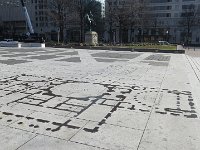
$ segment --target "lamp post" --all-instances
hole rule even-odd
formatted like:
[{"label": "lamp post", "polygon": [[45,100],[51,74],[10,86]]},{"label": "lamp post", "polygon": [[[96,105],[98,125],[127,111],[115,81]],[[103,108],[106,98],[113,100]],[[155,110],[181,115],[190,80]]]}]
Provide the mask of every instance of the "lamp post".
[{"label": "lamp post", "polygon": [[59,45],[60,42],[60,28],[58,28],[57,31],[57,39]]},{"label": "lamp post", "polygon": [[141,28],[138,28],[138,42],[141,42],[142,30]]},{"label": "lamp post", "polygon": [[113,32],[113,38],[114,36],[113,40],[113,44],[116,45],[116,29],[114,29]]},{"label": "lamp post", "polygon": [[167,29],[166,34],[167,38],[167,42],[169,42],[169,31]]}]

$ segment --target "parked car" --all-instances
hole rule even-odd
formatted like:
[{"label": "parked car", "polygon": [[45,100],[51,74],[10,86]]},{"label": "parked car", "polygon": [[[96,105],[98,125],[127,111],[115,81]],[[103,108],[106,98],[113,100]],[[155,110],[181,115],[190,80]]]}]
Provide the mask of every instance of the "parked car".
[{"label": "parked car", "polygon": [[14,40],[12,39],[4,39],[4,40],[0,42],[12,42]]},{"label": "parked car", "polygon": [[0,47],[16,47],[16,46],[18,43],[18,41],[13,41],[13,39],[5,39],[2,41],[0,41]]},{"label": "parked car", "polygon": [[161,45],[170,45],[170,43],[166,41],[159,41],[157,42]]}]

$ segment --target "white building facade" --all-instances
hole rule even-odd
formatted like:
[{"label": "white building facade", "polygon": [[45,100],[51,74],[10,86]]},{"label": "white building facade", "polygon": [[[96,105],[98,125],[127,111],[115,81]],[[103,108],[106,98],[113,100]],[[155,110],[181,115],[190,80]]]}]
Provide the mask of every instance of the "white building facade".
[{"label": "white building facade", "polygon": [[[190,25],[190,32],[189,43],[196,44],[200,44],[200,22],[199,17],[200,15],[198,13],[200,9],[200,0],[148,0],[146,4],[147,4],[145,11],[150,17],[152,19],[150,24],[147,20],[146,26],[141,29],[139,28],[141,27],[136,27],[133,29],[128,28],[122,35],[123,35],[123,40],[125,37],[124,43],[139,42],[141,42],[141,33],[143,36],[143,41],[146,42],[153,41],[164,40],[168,41],[172,43],[182,43],[186,41],[187,27],[184,27],[182,23],[183,19],[182,14],[187,10],[189,6],[193,5],[195,8],[195,25],[193,24]],[[112,23],[114,24],[112,28],[113,39],[111,41],[118,43],[120,43],[119,31],[119,27],[118,23]],[[108,14],[109,8],[108,4],[107,2],[110,1],[111,3],[110,4],[114,6],[115,5],[119,5],[128,3],[131,0],[108,0],[106,3],[105,2],[106,8],[106,14]],[[108,42],[110,40],[109,31],[109,22],[106,23],[107,33],[105,38]]]}]

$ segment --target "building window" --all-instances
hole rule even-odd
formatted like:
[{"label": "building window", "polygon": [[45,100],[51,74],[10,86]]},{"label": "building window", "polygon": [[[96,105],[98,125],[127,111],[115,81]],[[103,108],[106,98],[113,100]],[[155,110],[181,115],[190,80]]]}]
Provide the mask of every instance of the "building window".
[{"label": "building window", "polygon": [[196,42],[199,43],[199,37],[196,37]]},{"label": "building window", "polygon": [[183,0],[183,2],[192,1],[196,1],[194,0]]}]

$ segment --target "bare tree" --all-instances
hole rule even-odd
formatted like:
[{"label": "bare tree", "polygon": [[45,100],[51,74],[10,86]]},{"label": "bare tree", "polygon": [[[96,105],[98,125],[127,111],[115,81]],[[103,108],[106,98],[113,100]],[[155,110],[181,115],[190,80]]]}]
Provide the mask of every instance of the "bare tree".
[{"label": "bare tree", "polygon": [[106,19],[107,23],[109,26],[109,31],[110,39],[113,39],[113,35],[112,30],[116,25],[116,23],[119,30],[119,39],[121,44],[123,41],[123,32],[126,30],[131,29],[131,40],[133,36],[133,34],[132,30],[137,30],[138,32],[138,39],[140,39],[141,40],[143,36],[143,31],[145,27],[148,23],[147,22],[148,19],[146,11],[146,6],[149,0],[131,0],[119,1],[106,0],[107,7],[106,14]]},{"label": "bare tree", "polygon": [[120,4],[119,6],[115,7],[116,12],[115,15],[116,15],[115,18],[118,23],[119,27],[119,37],[120,43],[123,43],[123,32],[124,30],[128,30],[129,14],[130,13],[129,8],[125,3]]},{"label": "bare tree", "polygon": [[114,28],[118,28],[119,30],[119,42],[122,43],[123,41],[123,31],[128,30],[129,23],[130,7],[127,2],[128,1],[115,1],[114,3],[110,0],[106,0],[106,21],[109,26],[109,34],[110,42],[114,42],[113,34],[113,30]]},{"label": "bare tree", "polygon": [[[141,5],[140,0],[133,0],[135,1],[131,1],[129,2],[130,10],[130,14],[129,18],[130,22],[130,28],[132,32],[132,30],[138,30],[140,27],[142,22],[140,21],[142,21],[141,16],[143,15],[141,15],[143,12],[142,13],[143,9],[143,5]],[[131,38],[134,36],[132,34],[134,33],[131,32]]]},{"label": "bare tree", "polygon": [[0,40],[3,40],[3,24],[1,20],[1,17],[0,19]]},{"label": "bare tree", "polygon": [[192,36],[191,33],[192,29],[197,23],[197,17],[199,16],[199,12],[197,8],[196,8],[194,4],[189,5],[187,7],[187,4],[185,9],[184,7],[184,10],[181,15],[180,25],[184,27],[185,31],[186,40],[186,44],[189,44],[191,36]]},{"label": "bare tree", "polygon": [[150,0],[134,0],[130,2],[131,10],[131,15],[130,19],[131,25],[131,29],[133,29],[133,28],[137,30],[138,34],[138,41],[144,41],[144,32],[145,28],[149,26],[149,21],[151,17],[148,13],[147,5],[149,1]]},{"label": "bare tree", "polygon": [[[159,22],[160,24],[160,22],[159,18],[153,15],[149,15],[148,21],[147,19],[148,24],[147,24],[149,29],[151,30],[151,37],[152,35],[154,39],[153,42],[156,42],[158,39],[158,30],[160,26]],[[151,39],[150,40],[152,43]]]},{"label": "bare tree", "polygon": [[96,11],[99,11],[97,7],[99,6],[99,2],[98,2],[95,0],[75,0],[74,5],[75,10],[79,17],[80,31],[80,41],[83,42],[84,42],[84,37],[86,22],[85,23],[86,19],[84,18],[86,18],[86,14],[93,14],[91,15],[96,16],[98,12]]},{"label": "bare tree", "polygon": [[48,12],[54,23],[55,22],[57,24],[58,28],[59,31],[60,29],[60,40],[63,41],[64,39],[64,32],[65,28],[66,16],[67,8],[68,10],[71,5],[72,5],[72,1],[70,0],[50,0],[49,3],[49,12]]},{"label": "bare tree", "polygon": [[112,0],[105,0],[106,6],[106,12],[105,16],[106,14],[105,21],[107,24],[108,22],[109,32],[108,30],[109,35],[109,39],[110,43],[114,42],[113,39],[113,28],[114,18],[115,12],[112,7]]}]

